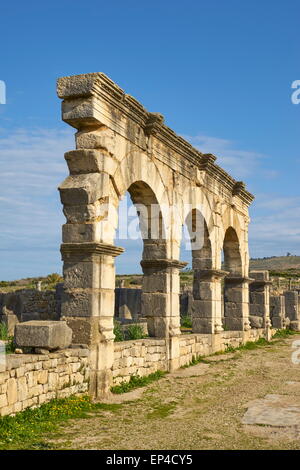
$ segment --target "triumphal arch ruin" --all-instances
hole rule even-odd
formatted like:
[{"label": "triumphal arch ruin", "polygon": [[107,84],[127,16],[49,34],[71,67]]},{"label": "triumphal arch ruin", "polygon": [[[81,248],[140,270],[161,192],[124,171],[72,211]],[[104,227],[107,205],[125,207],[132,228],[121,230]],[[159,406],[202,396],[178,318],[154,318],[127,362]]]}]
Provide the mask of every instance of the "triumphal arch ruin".
[{"label": "triumphal arch ruin", "polygon": [[[101,72],[60,78],[57,87],[58,95],[62,100],[62,119],[77,130],[75,135],[76,149],[68,151],[65,155],[70,174],[59,187],[66,222],[63,226],[62,252],[65,291],[62,306],[62,316],[73,329],[73,342],[89,344],[91,353],[91,387],[95,396],[109,390],[114,350],[113,319],[114,314],[115,258],[124,251],[114,244],[115,234],[118,225],[117,210],[121,197],[128,191],[134,204],[143,206],[145,210],[140,213],[142,227],[146,227],[141,264],[143,271],[142,304],[143,316],[147,318],[149,336],[167,339],[170,369],[178,367],[178,339],[180,335],[179,296],[179,272],[186,264],[180,260],[181,227],[189,219],[192,244],[192,258],[194,274],[193,293],[193,332],[217,337],[224,329],[247,332],[250,328],[249,315],[249,299],[248,208],[253,199],[243,182],[237,181],[216,164],[216,157],[211,154],[203,154],[165,125],[162,114],[148,112],[141,104]],[[149,236],[149,221],[156,220],[156,237]],[[222,290],[224,297],[224,311],[222,320]],[[166,208],[171,210],[165,218]]]}]

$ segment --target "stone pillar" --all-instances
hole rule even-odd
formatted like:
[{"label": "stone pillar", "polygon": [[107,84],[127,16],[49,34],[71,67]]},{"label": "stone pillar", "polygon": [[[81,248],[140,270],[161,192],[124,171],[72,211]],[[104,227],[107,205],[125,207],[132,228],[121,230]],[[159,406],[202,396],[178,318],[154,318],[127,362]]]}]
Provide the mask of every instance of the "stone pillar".
[{"label": "stone pillar", "polygon": [[192,321],[193,333],[197,333],[212,334],[221,332],[223,330],[222,323],[222,288],[221,281],[228,272],[214,269],[194,269],[193,294]]},{"label": "stone pillar", "polygon": [[249,283],[251,279],[247,277],[237,276],[225,276],[224,295],[224,321],[226,330],[230,330],[247,331],[251,328],[249,320]]},{"label": "stone pillar", "polygon": [[141,264],[144,274],[143,278],[142,297],[142,316],[147,318],[149,336],[161,338],[168,338],[180,334],[180,323],[179,300],[180,288],[179,271],[188,264],[187,263],[169,259],[156,259],[152,260],[142,260]]},{"label": "stone pillar", "polygon": [[62,258],[64,262],[63,272],[64,276],[64,290],[61,309],[62,317],[73,330],[73,343],[80,343],[87,344],[90,349],[90,363],[91,371],[90,392],[92,396],[97,397],[108,395],[112,381],[112,367],[114,355],[114,336],[113,332],[115,276],[114,257],[122,253],[124,249],[101,243],[62,243],[61,248]]},{"label": "stone pillar", "polygon": [[285,298],[282,294],[277,296],[270,296],[270,315],[271,321],[273,328],[280,329],[284,328],[286,327],[285,308]]},{"label": "stone pillar", "polygon": [[250,277],[255,280],[250,283],[249,293],[250,295],[250,323],[252,328],[271,328],[270,313],[270,286],[273,282],[269,280],[269,272],[265,270],[260,271],[250,271]]},{"label": "stone pillar", "polygon": [[292,330],[299,331],[300,331],[300,316],[299,299],[299,295],[297,291],[286,291],[285,293],[284,291],[285,305],[286,316],[290,321],[289,326]]}]

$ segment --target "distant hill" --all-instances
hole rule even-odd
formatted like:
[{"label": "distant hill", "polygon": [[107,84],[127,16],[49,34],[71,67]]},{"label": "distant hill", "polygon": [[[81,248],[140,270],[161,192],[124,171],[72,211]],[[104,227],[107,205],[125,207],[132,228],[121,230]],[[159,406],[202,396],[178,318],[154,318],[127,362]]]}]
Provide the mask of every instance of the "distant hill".
[{"label": "distant hill", "polygon": [[300,256],[294,256],[290,256],[272,257],[253,259],[250,260],[250,269],[264,269],[277,272],[284,271],[300,271]]}]

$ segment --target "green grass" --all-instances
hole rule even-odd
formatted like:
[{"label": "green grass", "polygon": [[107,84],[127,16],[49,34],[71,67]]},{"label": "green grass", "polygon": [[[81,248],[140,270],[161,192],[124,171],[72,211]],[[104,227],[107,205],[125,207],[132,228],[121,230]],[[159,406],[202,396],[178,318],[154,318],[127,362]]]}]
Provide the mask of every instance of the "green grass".
[{"label": "green grass", "polygon": [[134,389],[147,386],[149,384],[160,379],[160,378],[164,377],[167,372],[159,370],[147,376],[143,377],[137,376],[139,375],[133,376],[131,376],[129,382],[123,382],[119,385],[118,385],[111,387],[111,392],[115,394],[119,394],[126,393]]},{"label": "green grass", "polygon": [[135,324],[127,325],[129,326],[125,329],[122,328],[119,322],[115,322],[114,326],[114,330],[113,330],[115,337],[114,341],[117,342],[132,340],[143,339],[147,337],[145,334],[141,325]]},{"label": "green grass", "polygon": [[14,352],[15,350],[14,338],[11,336],[9,336],[8,329],[6,324],[2,322],[0,322],[0,340],[6,342],[5,349],[7,354],[10,354]]},{"label": "green grass", "polygon": [[125,338],[124,333],[121,327],[120,323],[116,322],[115,321],[114,328],[113,332],[115,336],[115,337],[114,341],[117,342],[125,341]]},{"label": "green grass", "polygon": [[185,328],[192,328],[192,321],[191,317],[187,316],[182,316],[180,320],[181,326]]},{"label": "green grass", "polygon": [[7,416],[0,418],[0,450],[19,449],[36,449],[47,448],[47,446],[43,441],[43,436],[48,436],[58,430],[58,425],[64,423],[69,419],[80,418],[87,418],[89,412],[104,411],[117,412],[122,405],[116,404],[92,403],[88,396],[72,396],[64,399],[55,399],[34,409],[27,409],[22,412],[18,413],[13,417]]},{"label": "green grass", "polygon": [[198,365],[196,364],[203,363],[209,364],[212,362],[205,359],[204,356],[192,356],[192,360],[189,363],[182,366],[180,367],[183,368],[187,368],[191,366]]},{"label": "green grass", "polygon": [[0,340],[5,341],[9,339],[8,330],[7,325],[5,323],[1,322],[0,323]]},{"label": "green grass", "polygon": [[275,338],[285,338],[291,335],[295,335],[299,334],[299,332],[288,329],[278,329],[274,335],[273,334],[272,339]]},{"label": "green grass", "polygon": [[143,329],[140,325],[136,324],[131,324],[133,325],[129,325],[126,330],[125,336],[128,340],[132,340],[141,339],[145,338],[146,336],[144,333]]},{"label": "green grass", "polygon": [[[258,348],[260,347],[269,346],[273,343],[265,340],[264,338],[261,338],[254,342],[249,341],[242,345],[237,347],[234,347],[229,344],[226,344],[226,349],[222,351],[218,351],[209,356],[206,356],[206,357],[215,356],[247,350],[253,350]],[[212,364],[212,361],[207,360],[204,356],[193,356],[191,361],[187,364],[182,366],[181,368],[187,368],[191,366],[196,365],[200,363]]]},{"label": "green grass", "polygon": [[165,418],[171,414],[175,408],[177,404],[177,402],[173,401],[165,404],[159,404],[155,405],[153,411],[152,411],[146,415],[147,420],[148,419],[161,419]]}]

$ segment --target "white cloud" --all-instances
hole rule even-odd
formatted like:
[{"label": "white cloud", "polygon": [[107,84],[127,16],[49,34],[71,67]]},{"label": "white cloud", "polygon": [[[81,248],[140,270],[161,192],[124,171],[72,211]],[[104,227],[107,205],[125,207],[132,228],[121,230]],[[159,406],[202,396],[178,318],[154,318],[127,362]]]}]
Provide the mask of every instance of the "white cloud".
[{"label": "white cloud", "polygon": [[[261,153],[239,149],[235,149],[235,143],[229,140],[203,135],[198,135],[196,136],[185,136],[183,137],[203,153],[213,153],[217,158],[216,163],[230,173],[234,177],[237,179],[241,179],[253,175],[257,169],[261,166],[264,160],[268,158],[267,156]],[[270,177],[274,177],[278,174],[273,170],[268,170],[261,168],[263,176],[270,178]]]},{"label": "white cloud", "polygon": [[0,209],[1,217],[0,244],[1,250],[32,249],[52,247],[56,246],[59,250],[61,225],[64,220],[57,190],[57,186],[68,174],[67,166],[64,159],[64,152],[74,148],[74,140],[71,130],[47,129],[18,129],[8,130],[0,129],[0,160],[1,164],[0,185]]},{"label": "white cloud", "polygon": [[[65,152],[74,148],[74,130],[46,129],[29,129],[0,130],[0,160],[1,164],[0,183],[0,251],[5,254],[0,265],[0,278],[5,279],[34,274],[39,264],[38,250],[43,253],[40,258],[40,270],[37,274],[47,273],[55,269],[59,271],[61,264],[59,250],[61,238],[61,226],[65,221],[57,187],[68,174],[67,166],[63,156]],[[255,256],[258,252],[262,256],[279,252],[295,251],[300,242],[300,198],[265,194],[258,194],[253,210],[252,222],[250,226],[250,243],[255,249]],[[238,179],[255,175],[258,170],[266,177],[273,173],[263,168],[266,157],[260,153],[237,149],[231,141],[201,135],[194,137],[184,137],[205,153],[214,153],[218,158],[217,163]],[[117,261],[123,272],[130,264],[133,270],[137,270],[141,255],[136,255],[136,248],[129,245],[127,252]]]},{"label": "white cloud", "polygon": [[254,206],[251,210],[253,214],[249,228],[249,240],[250,244],[253,248],[255,256],[264,256],[284,254],[289,251],[295,254],[300,254],[300,197],[289,197],[270,194],[258,194]]}]

